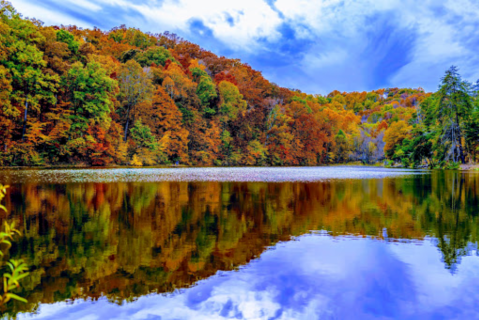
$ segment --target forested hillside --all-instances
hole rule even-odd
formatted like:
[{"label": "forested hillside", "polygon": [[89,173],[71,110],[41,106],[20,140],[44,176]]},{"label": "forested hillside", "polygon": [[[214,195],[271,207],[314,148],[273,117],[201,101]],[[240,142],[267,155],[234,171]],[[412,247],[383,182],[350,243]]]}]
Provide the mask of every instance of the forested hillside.
[{"label": "forested hillside", "polygon": [[24,19],[9,3],[0,0],[0,166],[69,164],[103,165],[145,165],[166,164],[205,165],[314,165],[353,162],[374,163],[387,159],[408,166],[428,165],[434,167],[476,160],[479,126],[474,87],[460,79],[454,67],[447,72],[437,93],[427,93],[423,90],[390,88],[367,92],[332,92],[326,96],[305,94],[298,90],[283,88],[265,79],[262,74],[239,60],[220,57],[171,33],[151,34],[123,26],[107,31],[66,26],[44,26],[40,21]]}]

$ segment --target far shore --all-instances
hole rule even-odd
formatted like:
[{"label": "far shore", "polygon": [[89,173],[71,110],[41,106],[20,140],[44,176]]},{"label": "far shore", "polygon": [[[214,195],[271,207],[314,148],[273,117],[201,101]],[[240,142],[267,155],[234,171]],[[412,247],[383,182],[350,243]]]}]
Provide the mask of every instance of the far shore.
[{"label": "far shore", "polygon": [[[141,166],[121,165],[95,166],[80,163],[78,164],[59,164],[53,165],[31,166],[0,166],[0,170],[10,170],[33,169],[110,169],[133,168],[191,168],[214,167],[222,168],[225,167],[262,167],[260,166],[199,166],[181,164],[177,165],[173,164],[167,165]],[[402,166],[398,166],[386,167],[383,163],[369,164],[365,164],[358,162],[348,162],[350,163],[325,165],[319,165],[316,167],[327,167],[350,166],[373,167],[380,167],[394,169],[409,169]],[[463,171],[479,171],[479,164],[461,164],[458,170]],[[283,167],[310,167],[308,166],[293,166],[289,165]],[[413,169],[428,169],[427,166]],[[273,166],[277,168],[282,166]],[[266,167],[274,167],[272,166],[263,166]],[[438,169],[442,171],[446,169]]]}]

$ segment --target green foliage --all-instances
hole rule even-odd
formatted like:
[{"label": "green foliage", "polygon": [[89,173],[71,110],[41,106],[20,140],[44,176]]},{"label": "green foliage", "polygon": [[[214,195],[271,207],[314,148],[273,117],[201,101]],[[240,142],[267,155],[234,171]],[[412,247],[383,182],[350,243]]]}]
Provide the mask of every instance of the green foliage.
[{"label": "green foliage", "polygon": [[[15,229],[15,223],[8,224],[5,220],[4,231],[0,233],[0,245],[3,245],[3,250],[0,250],[1,263],[0,267],[7,266],[9,271],[5,272],[3,275],[3,279],[2,292],[0,296],[0,310],[4,309],[5,305],[11,300],[16,300],[22,302],[27,303],[27,300],[12,292],[20,286],[20,281],[29,275],[28,270],[28,266],[21,260],[10,259],[7,263],[3,259],[5,255],[4,250],[7,251],[12,245],[11,241],[14,239],[15,234],[21,235],[17,229]],[[2,199],[5,197],[8,186],[4,186],[0,184],[0,210],[6,211],[6,208],[1,203]]]},{"label": "green foliage", "polygon": [[146,49],[147,48],[155,45],[156,43],[156,38],[151,35],[143,33],[138,29],[132,28],[128,28],[124,34],[124,38],[123,40],[130,45],[138,47],[142,49]]},{"label": "green foliage", "polygon": [[0,92],[6,89],[9,94],[9,103],[1,106],[6,115],[16,119],[20,114],[19,106],[24,108],[23,130],[22,139],[24,136],[28,119],[28,114],[30,110],[40,112],[40,102],[55,103],[55,93],[57,89],[59,80],[58,75],[42,72],[47,64],[43,59],[43,53],[37,46],[39,42],[44,41],[44,37],[38,30],[38,26],[31,21],[22,19],[12,6],[7,2],[2,1],[0,9],[0,66],[3,77],[7,82],[7,86],[0,88]]},{"label": "green foliage", "polygon": [[154,136],[151,132],[150,128],[142,123],[141,118],[136,121],[130,132],[132,140],[135,142],[138,147],[143,148],[147,148],[151,150],[154,150],[158,148],[158,144]]},{"label": "green foliage", "polygon": [[73,35],[67,31],[62,29],[57,32],[57,41],[66,43],[68,45],[68,49],[74,54],[77,54],[80,46],[79,42],[75,40]]},{"label": "green foliage", "polygon": [[291,101],[295,101],[300,103],[303,104],[306,109],[308,113],[311,113],[312,111],[307,102],[307,100],[306,98],[302,98],[297,96],[293,96],[291,100]]},{"label": "green foliage", "polygon": [[203,76],[207,77],[209,76],[207,72],[199,68],[195,67],[193,68],[190,69],[190,70],[192,74],[194,81],[199,82],[200,80]]},{"label": "green foliage", "polygon": [[316,102],[321,105],[327,104],[329,102],[327,98],[320,95],[317,95],[316,98]]},{"label": "green foliage", "polygon": [[246,162],[248,163],[246,164],[255,165],[263,165],[265,162],[268,156],[268,149],[261,143],[257,140],[252,140],[248,145],[247,149],[249,154],[250,160]]},{"label": "green foliage", "polygon": [[195,119],[195,115],[189,108],[183,107],[179,104],[177,103],[178,108],[182,114],[182,120],[183,124],[191,124],[193,123]]},{"label": "green foliage", "polygon": [[444,169],[451,170],[459,170],[460,168],[460,166],[458,162],[454,162],[451,161],[447,162],[443,165]]},{"label": "green foliage", "polygon": [[[359,102],[355,104],[353,108],[353,110],[356,114],[357,113],[363,110],[364,106],[360,103]],[[368,107],[367,109],[369,109]]]},{"label": "green foliage", "polygon": [[122,53],[119,58],[120,62],[125,63],[130,60],[135,58],[139,53],[140,55],[142,51],[137,49],[131,49],[123,52]]},{"label": "green foliage", "polygon": [[71,118],[73,124],[70,129],[84,131],[88,128],[88,125],[91,119],[95,123],[101,123],[104,127],[108,128],[111,120],[108,116],[113,110],[114,105],[112,99],[114,93],[117,89],[117,82],[109,77],[99,63],[95,62],[90,62],[85,66],[80,62],[76,62],[71,67],[64,79],[64,84],[70,94],[72,115]]},{"label": "green foliage", "polygon": [[135,166],[148,165],[152,165],[160,163],[169,163],[167,155],[163,151],[162,141],[158,142],[148,126],[143,124],[141,118],[134,122],[135,123],[130,132],[131,139],[134,143],[134,147],[130,147],[130,153],[132,157],[130,164]]},{"label": "green foliage", "polygon": [[123,40],[123,30],[121,29],[116,29],[118,30],[111,31],[108,36],[108,39],[112,39],[117,43],[121,43]]},{"label": "green foliage", "polygon": [[217,94],[215,85],[210,77],[208,76],[202,75],[204,76],[201,76],[198,84],[196,92],[203,106],[206,107],[210,106],[213,100],[217,98]]},{"label": "green foliage", "polygon": [[378,99],[378,94],[373,92],[369,92],[368,94],[367,92],[366,99],[367,101],[376,102]]},{"label": "green foliage", "polygon": [[472,110],[472,101],[468,91],[467,85],[461,78],[456,67],[452,66],[446,73],[442,79],[442,83],[439,91],[435,94],[435,98],[431,99],[422,107],[429,129],[437,134],[439,139],[438,143],[447,146],[445,157],[446,162],[450,159],[454,162],[465,162],[464,148],[462,139],[464,130],[466,129]]},{"label": "green foliage", "polygon": [[[411,139],[404,139],[395,149],[394,156],[396,160],[401,160],[405,165],[418,166],[421,162],[426,161],[429,167],[456,168],[459,161],[464,164],[467,150],[469,157],[473,158],[475,154],[474,148],[478,135],[478,114],[474,112],[474,98],[470,96],[468,84],[461,80],[456,67],[451,67],[441,80],[441,85],[437,93],[432,95],[421,103],[418,111],[411,120],[414,125]],[[383,113],[390,109],[386,106],[382,108]]]},{"label": "green foliage", "polygon": [[241,95],[237,87],[233,84],[227,81],[222,81],[218,86],[219,91],[222,102],[220,108],[220,113],[224,116],[224,120],[230,119],[234,121],[237,117],[239,112],[246,110],[247,104],[243,99],[243,95]]},{"label": "green foliage", "polygon": [[154,47],[150,48],[144,52],[137,53],[133,58],[143,67],[152,65],[153,63],[157,65],[165,66],[166,61],[169,60],[172,62],[177,63],[173,56],[168,50],[163,47]]}]

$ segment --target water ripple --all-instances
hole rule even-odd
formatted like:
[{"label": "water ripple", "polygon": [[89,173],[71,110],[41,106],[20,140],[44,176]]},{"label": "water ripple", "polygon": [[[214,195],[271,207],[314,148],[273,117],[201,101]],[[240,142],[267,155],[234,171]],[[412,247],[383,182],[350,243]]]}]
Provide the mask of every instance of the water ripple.
[{"label": "water ripple", "polygon": [[196,168],[114,168],[64,169],[35,169],[5,170],[0,171],[0,183],[24,183],[28,182],[57,183],[94,182],[98,183],[119,182],[130,182],[195,181],[242,182],[311,182],[341,179],[380,179],[384,178],[418,174],[426,174],[430,171],[422,170],[392,169],[373,167],[351,166],[336,166],[334,167],[218,167]]}]

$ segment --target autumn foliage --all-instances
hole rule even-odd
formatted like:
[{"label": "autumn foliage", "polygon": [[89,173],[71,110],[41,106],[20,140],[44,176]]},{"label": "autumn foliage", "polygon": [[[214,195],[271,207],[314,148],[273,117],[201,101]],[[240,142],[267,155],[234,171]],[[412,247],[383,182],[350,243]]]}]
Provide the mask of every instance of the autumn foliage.
[{"label": "autumn foliage", "polygon": [[133,164],[146,165],[179,163],[189,165],[314,165],[355,161],[370,163],[380,161],[391,154],[392,145],[411,133],[395,133],[398,121],[404,122],[408,131],[408,123],[415,118],[418,104],[428,96],[422,89],[383,89],[370,92],[333,92],[325,96],[304,94],[299,91],[280,87],[264,78],[262,74],[239,60],[220,57],[171,33],[153,34],[122,26],[106,31],[68,26],[51,27],[34,20],[23,19],[8,2],[1,0],[0,8],[0,166],[26,165],[79,164],[100,166]]}]

